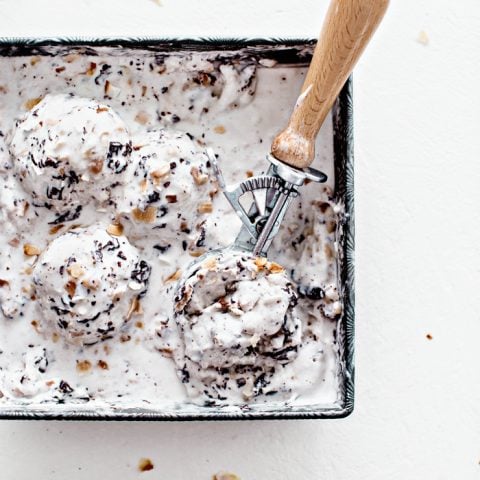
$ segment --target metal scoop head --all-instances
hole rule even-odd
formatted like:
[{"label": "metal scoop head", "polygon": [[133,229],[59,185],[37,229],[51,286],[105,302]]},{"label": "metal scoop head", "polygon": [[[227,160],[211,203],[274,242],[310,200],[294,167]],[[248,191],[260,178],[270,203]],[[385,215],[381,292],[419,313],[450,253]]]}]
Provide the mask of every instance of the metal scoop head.
[{"label": "metal scoop head", "polygon": [[[207,149],[207,154],[212,165],[219,184],[224,194],[243,224],[234,244],[238,248],[249,251],[255,256],[265,256],[278,230],[291,202],[298,194],[298,189],[308,180],[321,183],[327,181],[327,175],[317,170],[310,168],[299,169],[280,162],[271,154],[267,155],[267,160],[271,163],[266,174],[252,177],[244,181],[231,185],[226,185],[212,149]],[[247,209],[243,206],[241,200],[249,192],[253,195],[253,200]]]}]

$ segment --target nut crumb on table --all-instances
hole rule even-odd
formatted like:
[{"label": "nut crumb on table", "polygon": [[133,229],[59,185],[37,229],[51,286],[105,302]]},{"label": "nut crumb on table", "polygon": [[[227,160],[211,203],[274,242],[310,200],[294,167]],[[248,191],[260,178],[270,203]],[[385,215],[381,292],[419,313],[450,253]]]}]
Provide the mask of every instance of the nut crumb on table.
[{"label": "nut crumb on table", "polygon": [[148,458],[141,458],[138,463],[138,469],[140,472],[144,472],[153,470],[154,469],[154,465],[150,459]]},{"label": "nut crumb on table", "polygon": [[240,480],[240,477],[239,477],[235,474],[227,472],[220,472],[216,474],[215,473],[212,477],[212,480]]}]

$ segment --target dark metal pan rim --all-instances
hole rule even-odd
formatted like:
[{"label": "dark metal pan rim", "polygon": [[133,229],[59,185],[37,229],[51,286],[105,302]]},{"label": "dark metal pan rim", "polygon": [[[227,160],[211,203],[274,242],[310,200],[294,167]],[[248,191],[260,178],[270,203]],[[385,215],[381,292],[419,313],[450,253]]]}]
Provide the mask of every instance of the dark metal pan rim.
[{"label": "dark metal pan rim", "polygon": [[[229,411],[217,406],[207,411],[207,407],[199,407],[194,413],[189,409],[182,410],[157,411],[140,408],[126,408],[122,407],[105,409],[75,409],[74,405],[56,405],[51,410],[38,405],[20,407],[0,406],[0,419],[73,420],[151,420],[174,421],[217,420],[259,420],[344,418],[353,411],[354,403],[354,237],[353,156],[352,78],[350,78],[343,88],[333,109],[335,174],[335,189],[337,197],[343,202],[345,209],[341,254],[343,258],[340,274],[340,282],[343,289],[345,312],[339,327],[340,331],[339,340],[342,345],[341,372],[344,377],[341,395],[341,406],[320,408],[319,406],[303,407],[290,406],[284,409],[261,411],[253,408],[237,411]],[[88,47],[113,47],[152,51],[212,51],[219,50],[232,51],[244,49],[253,53],[287,51],[280,59],[295,59],[297,65],[302,63],[298,52],[305,48],[312,49],[317,41],[311,38],[239,38],[211,37],[203,38],[141,37],[96,38],[90,37],[61,37],[29,38],[0,37],[0,56],[14,56],[48,54],[48,47],[69,48],[84,47],[88,55]]]}]

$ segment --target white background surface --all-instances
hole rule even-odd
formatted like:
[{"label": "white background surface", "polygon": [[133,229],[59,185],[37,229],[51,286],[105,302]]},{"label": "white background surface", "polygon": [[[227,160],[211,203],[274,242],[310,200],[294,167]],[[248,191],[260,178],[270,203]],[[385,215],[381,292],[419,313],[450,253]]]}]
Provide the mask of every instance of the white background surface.
[{"label": "white background surface", "polygon": [[[480,479],[480,102],[480,3],[476,0],[393,0],[384,22],[356,70],[354,87],[355,113],[357,261],[357,347],[356,410],[349,419],[332,421],[213,423],[122,423],[0,422],[0,476],[1,480],[49,479],[169,479],[207,480],[220,469],[236,473],[242,480],[345,479]],[[0,36],[103,35],[317,37],[327,0],[293,2],[285,0],[201,0],[129,0],[0,0]],[[151,472],[139,473],[137,467],[140,457],[150,457],[156,467]],[[428,46],[418,42],[417,37],[423,29],[429,37]]]}]

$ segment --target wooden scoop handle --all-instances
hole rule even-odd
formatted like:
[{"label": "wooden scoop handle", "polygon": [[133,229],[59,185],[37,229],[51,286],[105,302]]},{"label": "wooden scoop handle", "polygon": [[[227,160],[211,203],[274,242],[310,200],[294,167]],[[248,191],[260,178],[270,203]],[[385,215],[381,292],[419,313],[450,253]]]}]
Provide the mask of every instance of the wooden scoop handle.
[{"label": "wooden scoop handle", "polygon": [[317,45],[299,97],[295,106],[287,127],[276,136],[272,144],[272,154],[279,160],[294,167],[301,168],[307,167],[313,162],[315,153],[315,138],[340,91],[380,22],[387,8],[388,0],[332,0],[327,13]]}]

